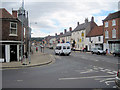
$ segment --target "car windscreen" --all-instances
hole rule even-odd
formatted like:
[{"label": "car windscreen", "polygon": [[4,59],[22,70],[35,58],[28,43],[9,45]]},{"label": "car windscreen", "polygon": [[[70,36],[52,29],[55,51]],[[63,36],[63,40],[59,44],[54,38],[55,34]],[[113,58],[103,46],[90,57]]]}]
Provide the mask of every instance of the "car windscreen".
[{"label": "car windscreen", "polygon": [[56,49],[57,50],[61,50],[61,46],[57,46]]},{"label": "car windscreen", "polygon": [[67,46],[67,49],[70,49],[70,46]]},{"label": "car windscreen", "polygon": [[63,49],[66,49],[66,46],[63,46]]}]

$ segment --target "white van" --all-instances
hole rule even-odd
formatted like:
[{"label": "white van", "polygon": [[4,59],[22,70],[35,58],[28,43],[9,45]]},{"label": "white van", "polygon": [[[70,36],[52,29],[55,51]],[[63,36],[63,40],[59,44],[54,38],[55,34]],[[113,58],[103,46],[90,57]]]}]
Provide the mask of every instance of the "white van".
[{"label": "white van", "polygon": [[70,55],[71,51],[71,47],[69,43],[60,43],[59,45],[58,43],[55,49],[55,54],[59,54],[59,55],[63,54],[66,55]]}]

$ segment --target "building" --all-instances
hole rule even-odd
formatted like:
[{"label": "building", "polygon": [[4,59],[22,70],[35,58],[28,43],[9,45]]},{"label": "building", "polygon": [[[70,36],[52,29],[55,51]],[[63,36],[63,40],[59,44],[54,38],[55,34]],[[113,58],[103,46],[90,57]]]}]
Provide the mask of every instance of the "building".
[{"label": "building", "polygon": [[71,45],[71,39],[72,27],[70,27],[68,33],[66,29],[65,28],[64,33],[65,34],[61,35],[60,40],[60,42],[65,43],[70,43]]},{"label": "building", "polygon": [[89,50],[90,52],[92,48],[99,48],[103,49],[103,26],[95,26],[87,35],[86,41],[87,41],[88,52]]},{"label": "building", "polygon": [[94,22],[94,17],[92,17],[90,23],[87,18],[86,20],[85,18],[85,23],[79,24],[79,23],[78,21],[77,26],[72,32],[71,38],[72,37],[71,39],[74,41],[75,41],[75,46],[76,50],[83,50],[83,48],[84,48],[88,49],[87,45],[85,44],[87,44],[86,37],[89,32],[96,26],[98,25]]},{"label": "building", "polygon": [[[12,15],[4,8],[1,8],[0,11],[1,14],[2,12],[2,15],[0,15],[0,20],[2,23],[2,28],[0,28],[0,31],[2,31],[2,38],[0,42],[0,46],[1,48],[0,50],[2,50],[2,56],[0,56],[0,61],[6,62],[15,61],[19,61],[20,59],[20,54],[21,50],[20,52],[21,42],[21,36],[22,24],[20,20],[16,17],[17,15],[16,16],[16,11],[14,11],[13,10]],[[24,39],[24,34],[23,37]]]},{"label": "building", "polygon": [[103,32],[104,40],[104,50],[108,49],[108,52],[111,52],[112,54],[112,52],[120,47],[120,11],[116,11],[118,12],[110,13],[103,21],[103,26],[104,34]]}]

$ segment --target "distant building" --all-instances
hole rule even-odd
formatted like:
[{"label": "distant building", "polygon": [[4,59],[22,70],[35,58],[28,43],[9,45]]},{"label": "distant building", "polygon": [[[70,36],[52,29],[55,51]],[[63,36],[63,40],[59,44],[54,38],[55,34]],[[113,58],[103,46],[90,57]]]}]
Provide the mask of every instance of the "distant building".
[{"label": "distant building", "polygon": [[77,26],[72,32],[71,38],[74,42],[75,40],[75,46],[76,50],[82,50],[84,48],[88,49],[88,45],[86,44],[89,42],[86,41],[86,37],[89,32],[96,26],[98,25],[94,22],[94,17],[92,17],[90,23],[87,18],[86,20],[85,18],[85,23],[79,24],[79,23],[78,21]]},{"label": "distant building", "polygon": [[115,50],[119,48],[120,48],[120,11],[116,11],[118,12],[110,13],[103,21],[103,26],[104,34],[103,32],[104,40],[104,50],[108,49],[108,52],[112,52],[111,53]]},{"label": "distant building", "polygon": [[87,40],[88,50],[89,51],[91,51],[92,48],[99,48],[103,49],[103,26],[95,26],[88,34],[86,40]]}]

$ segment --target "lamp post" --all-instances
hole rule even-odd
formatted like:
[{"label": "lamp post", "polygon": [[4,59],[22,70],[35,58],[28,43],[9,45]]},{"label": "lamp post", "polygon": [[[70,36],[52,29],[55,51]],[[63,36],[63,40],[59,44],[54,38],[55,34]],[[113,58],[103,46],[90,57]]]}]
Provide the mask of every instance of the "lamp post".
[{"label": "lamp post", "polygon": [[23,58],[23,19],[24,7],[24,0],[22,2],[22,8],[21,9],[22,13],[21,11],[22,15],[22,24],[21,37],[21,61]]},{"label": "lamp post", "polygon": [[[31,26],[31,22],[29,25],[29,44],[28,42],[29,48],[28,52],[29,56],[28,54],[29,65],[31,62],[31,51],[30,53],[31,47],[31,29],[32,31]],[[37,24],[37,22],[34,23]]]}]

